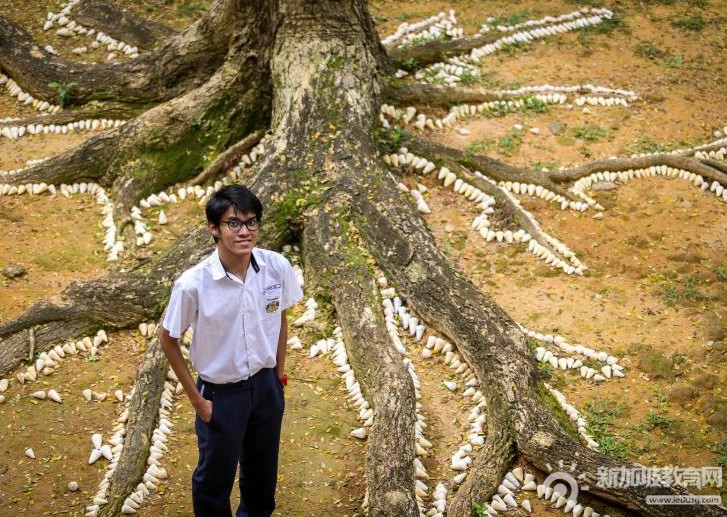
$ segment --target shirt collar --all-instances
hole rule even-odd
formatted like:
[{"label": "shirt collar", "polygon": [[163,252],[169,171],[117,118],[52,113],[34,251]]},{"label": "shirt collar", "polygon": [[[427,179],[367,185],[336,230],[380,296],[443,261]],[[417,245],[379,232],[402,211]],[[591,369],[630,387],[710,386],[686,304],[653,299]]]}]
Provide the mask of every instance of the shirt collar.
[{"label": "shirt collar", "polygon": [[[211,262],[212,276],[213,280],[219,280],[227,276],[227,272],[221,262],[217,249],[216,248],[210,258]],[[251,256],[250,264],[256,274],[259,272],[261,267],[265,265],[264,259],[260,255],[256,256],[253,249]]]}]

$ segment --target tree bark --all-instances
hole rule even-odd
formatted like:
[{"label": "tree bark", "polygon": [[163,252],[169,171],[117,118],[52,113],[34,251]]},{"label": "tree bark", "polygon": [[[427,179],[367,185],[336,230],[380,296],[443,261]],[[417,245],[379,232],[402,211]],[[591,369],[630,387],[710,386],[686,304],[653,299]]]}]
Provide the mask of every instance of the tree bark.
[{"label": "tree bark", "polygon": [[173,36],[178,32],[168,26],[145,19],[117,5],[98,0],[82,0],[73,7],[73,19],[85,27],[93,27],[97,32],[101,31],[115,39],[137,47],[142,50],[151,50],[157,43]]}]

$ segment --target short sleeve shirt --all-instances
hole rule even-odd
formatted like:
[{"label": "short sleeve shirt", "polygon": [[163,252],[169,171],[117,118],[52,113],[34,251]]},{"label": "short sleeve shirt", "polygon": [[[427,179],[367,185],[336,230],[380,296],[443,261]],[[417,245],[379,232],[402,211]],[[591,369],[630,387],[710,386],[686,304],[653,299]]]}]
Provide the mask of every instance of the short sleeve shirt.
[{"label": "short sleeve shirt", "polygon": [[189,326],[194,330],[190,351],[190,360],[202,379],[221,384],[247,379],[261,369],[275,367],[277,348],[281,327],[281,312],[293,305],[304,296],[288,260],[276,252],[255,248],[252,252],[257,269],[250,265],[244,282],[225,271],[216,250],[210,256],[185,272],[175,281],[170,300],[162,324],[172,337],[179,338]]}]

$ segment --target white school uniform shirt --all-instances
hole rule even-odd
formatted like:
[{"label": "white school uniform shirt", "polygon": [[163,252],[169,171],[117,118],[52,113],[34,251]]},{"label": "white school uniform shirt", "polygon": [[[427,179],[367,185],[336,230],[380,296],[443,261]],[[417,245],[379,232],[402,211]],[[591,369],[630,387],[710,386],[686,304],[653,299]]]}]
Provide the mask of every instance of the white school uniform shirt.
[{"label": "white school uniform shirt", "polygon": [[225,271],[216,250],[208,257],[182,274],[175,282],[162,324],[172,338],[180,338],[190,325],[194,331],[190,351],[190,360],[201,378],[209,382],[221,384],[235,382],[249,378],[261,369],[275,367],[277,347],[281,328],[281,312],[300,300],[304,296],[288,260],[276,252],[255,248],[244,282]]}]

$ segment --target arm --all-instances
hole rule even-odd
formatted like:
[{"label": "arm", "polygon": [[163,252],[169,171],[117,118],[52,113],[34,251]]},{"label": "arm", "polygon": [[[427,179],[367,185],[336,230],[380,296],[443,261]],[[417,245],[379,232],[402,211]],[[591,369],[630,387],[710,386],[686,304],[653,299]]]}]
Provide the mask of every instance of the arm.
[{"label": "arm", "polygon": [[204,398],[199,392],[198,389],[180,349],[179,339],[172,337],[164,327],[160,327],[159,335],[161,346],[173,370],[177,376],[192,404],[197,414],[204,422],[210,422],[212,411],[212,403]]},{"label": "arm", "polygon": [[281,312],[281,327],[277,345],[276,360],[276,365],[275,370],[277,378],[280,379],[283,375],[285,371],[285,363],[287,347],[288,333],[286,309]]}]

